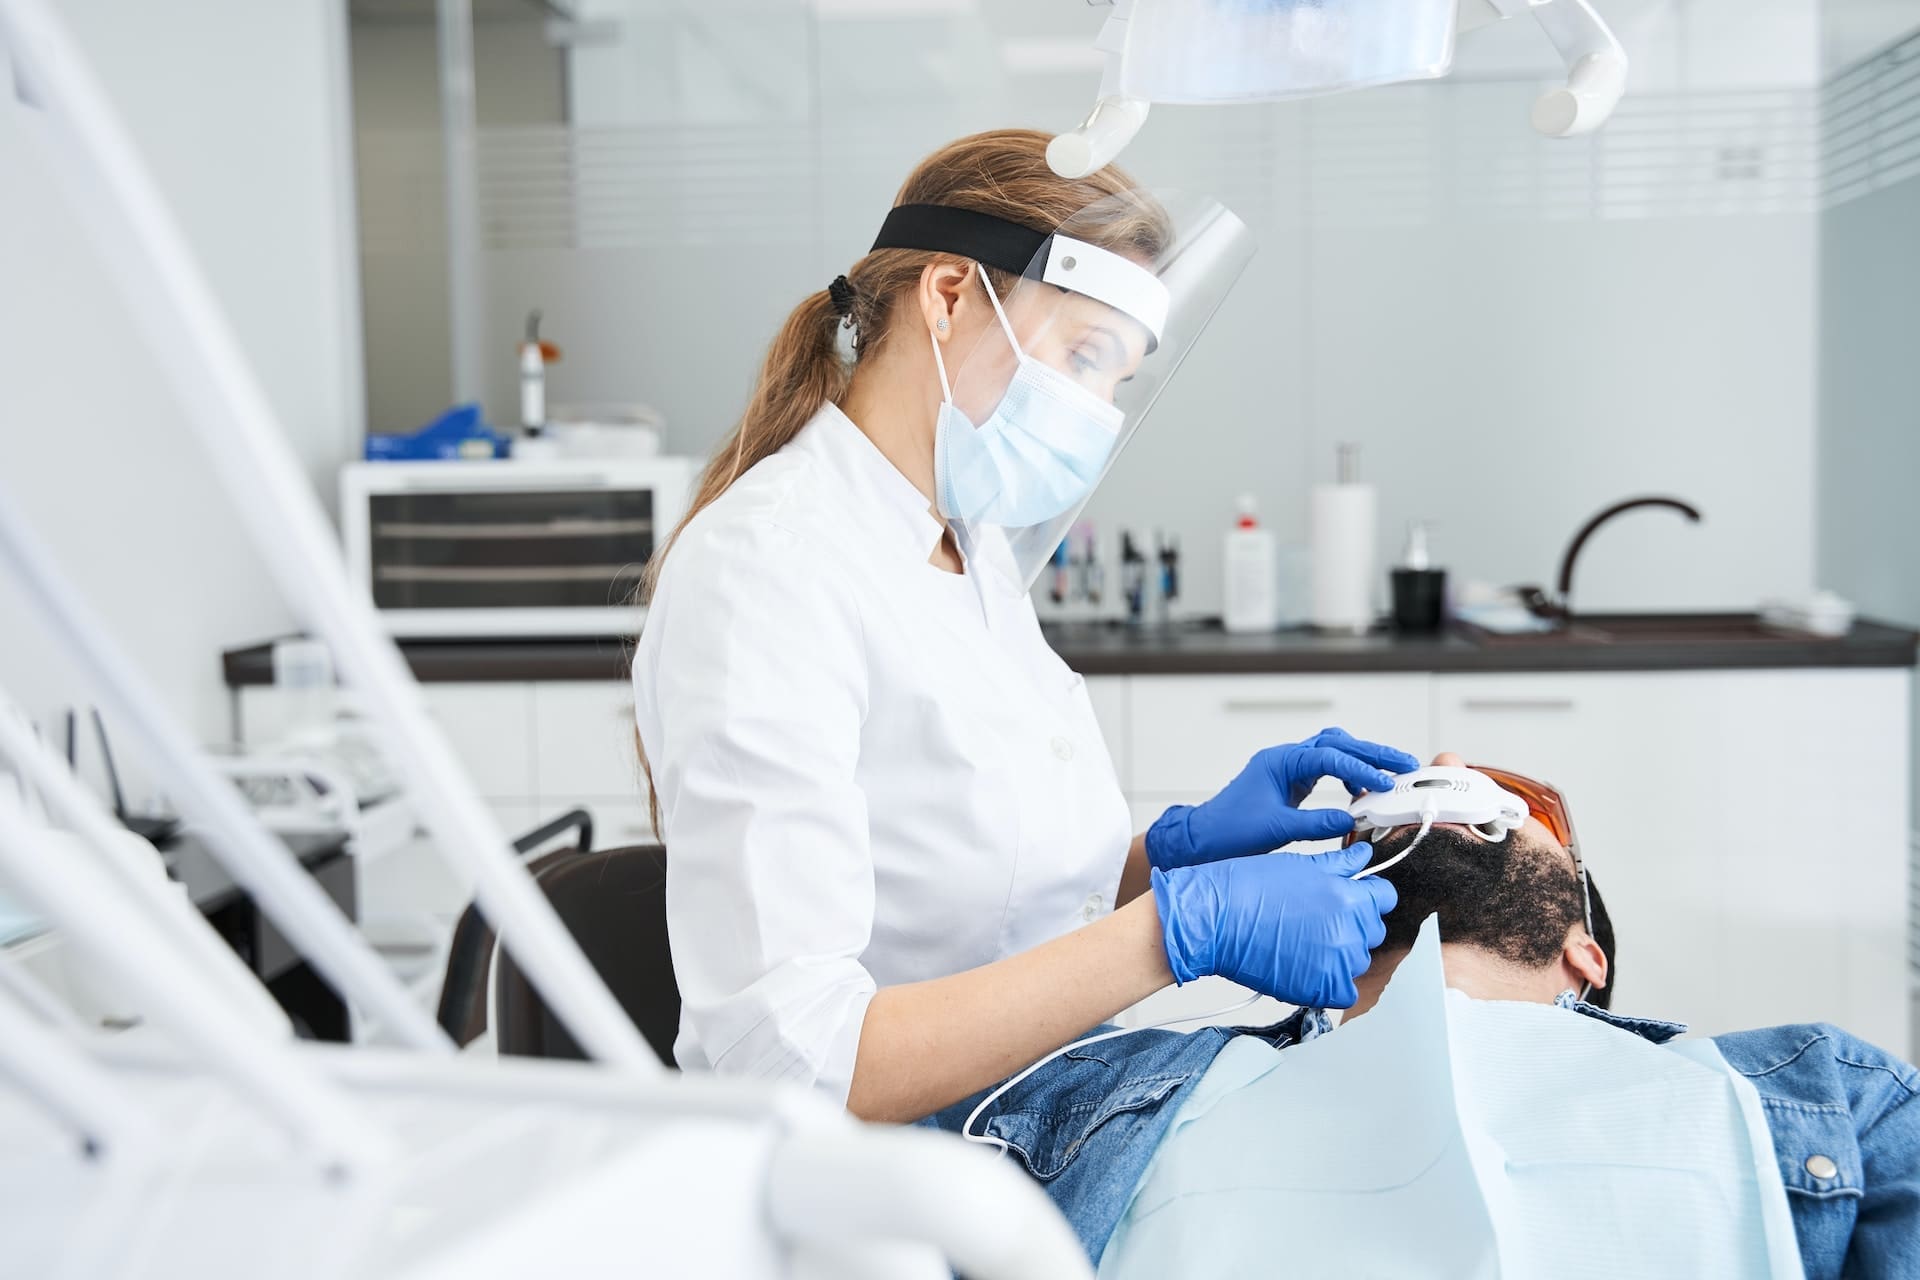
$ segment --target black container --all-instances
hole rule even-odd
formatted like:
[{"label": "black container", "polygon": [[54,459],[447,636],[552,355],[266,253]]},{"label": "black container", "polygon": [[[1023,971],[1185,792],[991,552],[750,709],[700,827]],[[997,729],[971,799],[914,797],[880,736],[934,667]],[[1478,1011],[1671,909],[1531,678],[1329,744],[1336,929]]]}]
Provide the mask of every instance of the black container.
[{"label": "black container", "polygon": [[1431,633],[1440,630],[1445,620],[1445,570],[1396,568],[1391,571],[1392,605],[1392,624],[1397,631],[1415,633]]}]

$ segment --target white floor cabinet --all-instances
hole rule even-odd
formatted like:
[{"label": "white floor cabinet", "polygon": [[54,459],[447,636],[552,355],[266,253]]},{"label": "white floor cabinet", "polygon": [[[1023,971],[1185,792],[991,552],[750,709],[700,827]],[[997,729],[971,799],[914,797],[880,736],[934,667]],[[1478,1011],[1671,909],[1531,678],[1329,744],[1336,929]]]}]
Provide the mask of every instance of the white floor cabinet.
[{"label": "white floor cabinet", "polygon": [[[1544,778],[1565,790],[1588,859],[1619,930],[1617,1008],[1688,1021],[1704,1033],[1782,1021],[1832,1020],[1898,1052],[1909,1049],[1907,759],[1908,671],[1798,669],[1769,671],[1541,674],[1412,674],[1091,677],[1087,684],[1140,830],[1170,804],[1203,800],[1231,778],[1260,746],[1297,740],[1331,724],[1429,757],[1441,749]],[[430,708],[510,833],[577,805],[593,812],[600,846],[652,839],[634,744],[630,689],[617,682],[505,682],[424,685]],[[407,897],[457,911],[467,891],[423,854],[367,869],[369,905]],[[1127,1015],[1132,1023],[1216,1008],[1236,998],[1228,983],[1208,982],[1162,994]],[[240,699],[242,731],[250,741],[271,740],[275,709],[272,689],[245,688]],[[1241,1022],[1279,1011],[1271,1004],[1231,1015]],[[1322,788],[1315,803],[1339,803],[1338,788]]]}]

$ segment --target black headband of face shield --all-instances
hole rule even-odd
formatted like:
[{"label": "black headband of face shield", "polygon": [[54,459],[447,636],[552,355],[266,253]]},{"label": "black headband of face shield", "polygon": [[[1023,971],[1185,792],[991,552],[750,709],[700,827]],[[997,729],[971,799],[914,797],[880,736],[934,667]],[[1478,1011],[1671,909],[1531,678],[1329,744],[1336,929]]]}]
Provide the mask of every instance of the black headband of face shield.
[{"label": "black headband of face shield", "polygon": [[920,204],[899,206],[890,211],[870,249],[904,249],[952,254],[1017,275],[1038,274],[1045,266],[1043,251],[1052,235],[992,215],[950,206]]}]

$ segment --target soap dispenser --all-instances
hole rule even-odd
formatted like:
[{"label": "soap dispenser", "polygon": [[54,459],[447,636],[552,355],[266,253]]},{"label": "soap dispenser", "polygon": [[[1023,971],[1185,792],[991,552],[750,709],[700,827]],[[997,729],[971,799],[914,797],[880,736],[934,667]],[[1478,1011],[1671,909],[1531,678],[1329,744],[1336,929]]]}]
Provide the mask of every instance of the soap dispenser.
[{"label": "soap dispenser", "polygon": [[1427,526],[1419,521],[1410,524],[1402,564],[1391,571],[1392,615],[1396,630],[1413,633],[1428,633],[1438,631],[1445,621],[1445,570],[1432,568]]}]

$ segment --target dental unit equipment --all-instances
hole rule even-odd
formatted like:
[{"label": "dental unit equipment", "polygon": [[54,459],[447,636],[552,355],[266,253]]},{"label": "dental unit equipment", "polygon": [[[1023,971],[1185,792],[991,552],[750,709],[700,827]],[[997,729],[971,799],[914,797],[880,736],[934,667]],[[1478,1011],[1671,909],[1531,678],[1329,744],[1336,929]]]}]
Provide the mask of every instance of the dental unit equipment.
[{"label": "dental unit equipment", "polygon": [[1047,151],[1050,167],[1064,177],[1081,177],[1114,160],[1144,125],[1152,103],[1209,104],[1264,102],[1318,96],[1387,84],[1444,77],[1451,70],[1458,35],[1526,13],[1537,21],[1568,69],[1565,83],[1542,94],[1533,103],[1530,122],[1546,137],[1580,136],[1604,124],[1624,94],[1629,61],[1618,42],[1588,0],[1189,0],[1107,0],[1111,10],[1093,46],[1107,56],[1095,105],[1081,125],[1054,138]]},{"label": "dental unit equipment", "polygon": [[0,758],[43,792],[65,831],[30,821],[26,806],[0,796],[0,879],[136,999],[150,1028],[109,1035],[54,1016],[22,974],[0,980],[0,1223],[19,1272],[77,1277],[402,1276],[424,1280],[560,1273],[927,1280],[960,1272],[987,1280],[1089,1279],[1092,1270],[1069,1226],[1025,1175],[941,1134],[863,1127],[829,1101],[799,1086],[667,1075],[509,848],[362,592],[353,587],[320,505],[182,234],[92,71],[47,0],[0,0],[0,105],[45,146],[48,166],[183,403],[211,466],[304,625],[328,644],[442,852],[477,880],[481,905],[551,1008],[593,1059],[586,1063],[464,1058],[218,772],[0,492],[0,567],[17,581],[32,619],[56,637],[207,844],[327,980],[398,1047],[324,1045],[296,1039],[276,1006],[154,869],[131,857],[126,835],[53,754],[0,705]]}]

